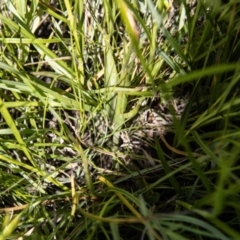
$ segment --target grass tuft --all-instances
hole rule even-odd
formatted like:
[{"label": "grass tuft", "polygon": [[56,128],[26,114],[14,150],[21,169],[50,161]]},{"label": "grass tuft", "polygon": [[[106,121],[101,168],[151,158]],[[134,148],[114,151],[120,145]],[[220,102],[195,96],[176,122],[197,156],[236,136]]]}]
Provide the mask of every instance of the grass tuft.
[{"label": "grass tuft", "polygon": [[240,239],[239,227],[240,217],[239,192],[239,140],[240,136],[239,125],[240,104],[239,91],[239,45],[240,7],[238,1],[192,1],[188,0],[160,1],[151,0],[145,1],[73,1],[66,0],[36,1],[2,0],[0,8],[0,200],[0,239],[154,239],[223,239]]}]

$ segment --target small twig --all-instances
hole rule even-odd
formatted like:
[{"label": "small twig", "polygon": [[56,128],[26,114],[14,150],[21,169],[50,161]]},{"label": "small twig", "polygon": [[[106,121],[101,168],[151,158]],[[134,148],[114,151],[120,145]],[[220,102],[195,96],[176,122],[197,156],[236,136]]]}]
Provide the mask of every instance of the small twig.
[{"label": "small twig", "polygon": [[[181,155],[186,156],[190,155],[188,153],[177,149],[169,145],[165,138],[163,134],[161,134],[160,137],[163,142],[168,149],[175,153]],[[194,155],[192,156],[199,157],[203,155],[197,153],[191,153]]]}]

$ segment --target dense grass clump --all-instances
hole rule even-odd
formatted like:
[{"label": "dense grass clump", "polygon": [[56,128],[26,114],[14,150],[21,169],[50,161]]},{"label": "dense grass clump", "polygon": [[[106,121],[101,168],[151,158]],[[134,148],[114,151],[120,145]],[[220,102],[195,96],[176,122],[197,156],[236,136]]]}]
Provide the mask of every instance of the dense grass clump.
[{"label": "dense grass clump", "polygon": [[172,239],[240,239],[240,206],[239,201],[240,183],[239,174],[240,139],[239,120],[240,113],[239,82],[240,70],[239,57],[240,47],[239,42],[240,10],[239,1],[149,0],[130,1],[118,0],[77,1],[61,0],[50,1],[36,0],[2,0],[0,8],[0,203],[1,239]]}]

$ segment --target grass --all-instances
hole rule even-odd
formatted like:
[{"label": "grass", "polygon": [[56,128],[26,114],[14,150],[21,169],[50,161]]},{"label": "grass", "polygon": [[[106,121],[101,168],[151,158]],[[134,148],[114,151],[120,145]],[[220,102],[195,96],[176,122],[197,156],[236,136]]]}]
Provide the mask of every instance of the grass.
[{"label": "grass", "polygon": [[[240,239],[239,170],[239,116],[240,110],[239,87],[239,45],[240,7],[238,1],[196,1],[174,1],[173,7],[170,1],[135,1],[131,4],[122,0],[114,1],[81,1],[57,0],[53,6],[47,1],[12,1],[4,0],[1,5],[0,20],[0,116],[0,205],[1,239],[165,239]],[[127,139],[146,126],[135,123],[145,110],[166,104],[176,98],[187,99],[187,104],[180,118],[174,114],[174,105],[169,105],[173,123],[164,128],[166,135],[140,135],[135,140],[140,142],[140,149]],[[46,24],[47,17],[52,21],[51,25]],[[173,8],[177,10],[171,18]]]}]

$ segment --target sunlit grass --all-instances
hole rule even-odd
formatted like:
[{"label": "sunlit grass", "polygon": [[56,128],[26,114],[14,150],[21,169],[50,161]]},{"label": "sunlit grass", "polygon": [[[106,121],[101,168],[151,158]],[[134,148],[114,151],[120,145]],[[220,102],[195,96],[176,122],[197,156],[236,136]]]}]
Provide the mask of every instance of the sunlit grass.
[{"label": "sunlit grass", "polygon": [[[101,239],[240,239],[239,228],[240,207],[239,202],[239,116],[240,112],[239,83],[239,5],[236,0],[228,3],[201,1],[194,5],[192,1],[170,1],[135,1],[131,4],[127,1],[78,1],[58,0],[54,6],[43,1],[5,1],[1,3],[0,21],[1,25],[0,34],[0,203],[1,239]],[[154,101],[159,101],[163,104],[175,98],[186,98],[188,103],[180,119],[174,117],[166,135],[149,139],[142,137],[142,142],[152,146],[140,153],[129,145],[123,150],[121,146],[125,132],[133,133],[137,128],[134,122],[142,111],[152,106]],[[43,14],[51,19],[52,25],[41,30]],[[110,159],[112,166],[108,168],[103,164]],[[93,140],[86,136],[87,131],[93,135]],[[173,6],[176,10],[171,18]]]}]

